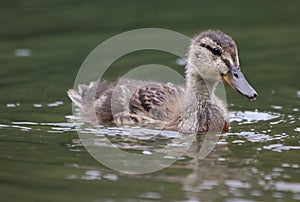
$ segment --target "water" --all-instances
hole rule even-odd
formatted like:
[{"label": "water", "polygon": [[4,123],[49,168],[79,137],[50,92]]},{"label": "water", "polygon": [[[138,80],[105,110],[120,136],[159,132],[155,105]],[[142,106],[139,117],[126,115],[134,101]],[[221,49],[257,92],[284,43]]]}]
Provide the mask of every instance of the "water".
[{"label": "water", "polygon": [[[300,201],[300,138],[300,113],[299,56],[300,50],[299,1],[290,1],[286,4],[279,1],[254,1],[241,3],[237,1],[217,2],[172,1],[148,2],[133,1],[127,2],[111,1],[107,2],[91,1],[87,3],[80,1],[28,1],[1,1],[0,14],[1,29],[0,34],[0,87],[1,91],[0,102],[0,187],[1,201],[189,201]],[[241,64],[246,77],[259,93],[258,101],[251,103],[228,87],[226,92],[231,118],[231,128],[229,133],[223,134],[212,152],[207,158],[198,161],[187,155],[182,157],[174,164],[167,168],[157,172],[141,175],[131,175],[118,173],[100,164],[84,148],[76,132],[76,124],[68,121],[72,118],[70,101],[66,95],[67,89],[71,88],[80,64],[92,49],[107,38],[128,30],[143,27],[159,27],[174,30],[192,36],[200,30],[211,28],[217,28],[232,35],[239,47]],[[146,132],[144,136],[119,135],[123,129],[110,130],[104,127],[110,140],[119,147],[129,152],[149,154],[177,136],[164,131],[157,137]],[[143,52],[130,54],[113,64],[112,71],[107,73],[107,79],[114,79],[129,69],[142,64],[155,63],[167,65],[182,73],[184,63],[177,58],[161,52],[141,51]],[[123,67],[122,71],[116,71]]]}]

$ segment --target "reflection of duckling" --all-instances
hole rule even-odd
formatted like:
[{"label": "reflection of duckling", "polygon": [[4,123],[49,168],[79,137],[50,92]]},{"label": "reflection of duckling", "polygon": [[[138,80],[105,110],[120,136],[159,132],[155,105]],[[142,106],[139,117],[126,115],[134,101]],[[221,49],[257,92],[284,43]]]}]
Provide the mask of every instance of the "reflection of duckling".
[{"label": "reflection of duckling", "polygon": [[[235,42],[227,35],[219,31],[209,31],[204,32],[192,39],[188,55],[186,69],[186,87],[175,86],[171,84],[160,84],[156,82],[137,81],[129,80],[116,83],[100,82],[91,82],[90,85],[79,85],[78,92],[72,89],[68,91],[68,95],[77,107],[82,118],[90,123],[136,125],[146,125],[160,122],[166,130],[173,130],[205,132],[210,129],[228,131],[229,124],[226,107],[215,95],[214,91],[218,82],[223,80],[236,90],[243,95],[248,97],[252,101],[256,99],[257,93],[247,82],[240,69],[237,48]],[[91,117],[96,117],[97,120],[92,120]]]}]

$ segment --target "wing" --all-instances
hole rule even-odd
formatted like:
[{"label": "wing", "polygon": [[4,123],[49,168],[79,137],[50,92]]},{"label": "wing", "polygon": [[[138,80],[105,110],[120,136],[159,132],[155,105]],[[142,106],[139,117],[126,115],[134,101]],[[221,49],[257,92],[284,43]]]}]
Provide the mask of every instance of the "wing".
[{"label": "wing", "polygon": [[160,120],[164,120],[165,114],[163,109],[167,100],[167,95],[163,86],[158,84],[147,84],[136,90],[134,94],[132,96],[129,103],[129,108],[130,112],[136,114],[149,117]]},{"label": "wing", "polygon": [[150,84],[146,84],[140,88],[135,91],[130,100],[129,107],[130,112],[139,115],[149,117],[153,119],[160,120],[166,120],[168,111],[170,111],[169,108],[176,107],[172,101],[176,100],[179,93],[178,88],[172,85]]}]

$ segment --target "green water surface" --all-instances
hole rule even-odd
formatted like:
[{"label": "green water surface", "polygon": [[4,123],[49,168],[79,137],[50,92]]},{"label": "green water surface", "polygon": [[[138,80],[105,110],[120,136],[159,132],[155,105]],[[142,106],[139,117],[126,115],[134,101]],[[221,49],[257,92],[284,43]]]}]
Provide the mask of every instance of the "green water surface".
[{"label": "green water surface", "polygon": [[[153,201],[300,201],[300,85],[299,81],[300,67],[300,1],[295,0],[281,1],[239,1],[235,0],[223,1],[139,1],[135,0],[119,1],[98,1],[58,0],[46,1],[24,0],[5,0],[0,2],[0,178],[0,201]],[[252,103],[229,88],[226,93],[232,120],[230,132],[225,134],[208,157],[198,162],[186,156],[169,167],[153,173],[141,175],[131,175],[119,173],[104,166],[94,159],[81,144],[73,125],[67,121],[72,112],[72,105],[66,94],[67,89],[72,88],[78,70],[86,57],[97,45],[109,38],[125,31],[148,27],[170,29],[191,37],[203,30],[211,28],[221,30],[231,35],[238,44],[241,64],[244,74],[259,93],[258,101]],[[107,78],[112,80],[122,75],[132,67],[150,63],[164,64],[183,74],[184,67],[176,64],[176,57],[162,52],[141,51],[124,57],[114,63],[111,71],[107,72]]]}]

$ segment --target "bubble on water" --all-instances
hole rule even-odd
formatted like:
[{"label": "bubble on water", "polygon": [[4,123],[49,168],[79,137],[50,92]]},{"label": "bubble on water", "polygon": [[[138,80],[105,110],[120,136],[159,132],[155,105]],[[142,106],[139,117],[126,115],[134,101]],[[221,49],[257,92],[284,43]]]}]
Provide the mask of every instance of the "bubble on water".
[{"label": "bubble on water", "polygon": [[226,158],[223,158],[221,157],[216,160],[218,161],[222,161],[222,162],[226,161]]},{"label": "bubble on water", "polygon": [[233,122],[238,122],[242,124],[246,124],[255,123],[259,121],[266,121],[274,119],[280,117],[280,115],[281,114],[268,112],[269,113],[254,111],[246,111],[244,112],[239,111],[235,112],[231,112],[229,113],[230,121]]},{"label": "bubble on water", "polygon": [[34,128],[23,126],[21,125],[38,125],[38,123],[32,122],[12,122],[12,125],[6,125],[2,124],[1,123],[0,128],[15,128],[20,129],[20,130],[25,132],[30,131]]},{"label": "bubble on water", "polygon": [[294,183],[290,182],[278,181],[279,182],[274,182],[274,186],[275,190],[280,191],[288,191],[294,193],[299,193],[300,191],[300,183]]},{"label": "bubble on water", "polygon": [[141,152],[144,154],[149,154],[149,155],[153,153],[149,151],[144,150],[146,151]]},{"label": "bubble on water", "polygon": [[276,125],[280,123],[287,122],[284,120],[277,120],[279,121],[270,122],[271,125]]},{"label": "bubble on water", "polygon": [[65,103],[61,101],[57,101],[52,103],[47,104],[48,107],[56,107],[64,104]]},{"label": "bubble on water", "polygon": [[288,163],[282,163],[281,166],[284,167],[290,167],[290,164]]},{"label": "bubble on water", "polygon": [[153,138],[160,139],[164,139],[181,138],[182,134],[176,131],[164,131],[152,129],[143,128],[139,127],[111,127],[103,128],[105,127],[101,127],[99,128],[86,128],[80,131],[81,132],[92,133],[98,135],[105,135],[113,137],[116,136],[126,137],[129,136],[133,139],[140,140],[152,140]]},{"label": "bubble on water", "polygon": [[225,183],[227,186],[234,188],[244,188],[248,189],[246,188],[251,188],[251,184],[247,183],[248,182],[244,182],[237,180],[226,180]]},{"label": "bubble on water", "polygon": [[295,194],[293,197],[293,199],[298,200],[300,200],[300,194]]},{"label": "bubble on water", "polygon": [[252,190],[250,194],[253,196],[262,196],[262,194],[263,196],[262,191],[258,190],[253,190],[253,192]]},{"label": "bubble on water", "polygon": [[176,59],[176,64],[180,66],[182,66],[186,65],[186,60],[181,58],[177,58],[179,59]]},{"label": "bubble on water", "polygon": [[74,123],[62,123],[64,122],[60,123],[56,123],[54,122],[52,123],[39,123],[42,125],[54,126],[67,127],[71,128],[76,126],[80,124]]},{"label": "bubble on water", "polygon": [[275,172],[283,172],[285,170],[279,167],[274,167],[272,170]]},{"label": "bubble on water", "polygon": [[228,143],[229,142],[223,140],[216,143],[218,145],[227,145]]},{"label": "bubble on water", "polygon": [[7,102],[6,107],[10,108],[14,108],[15,107],[20,106],[20,103],[8,103]]},{"label": "bubble on water", "polygon": [[9,125],[0,124],[0,128],[5,128],[9,127]]},{"label": "bubble on water", "polygon": [[76,128],[74,127],[78,127],[82,124],[80,123],[58,123],[42,123],[26,121],[15,121],[10,123],[13,125],[0,125],[0,128],[6,127],[6,128],[8,127],[21,129],[23,131],[28,131],[33,129],[36,130],[41,130],[41,127],[33,127],[35,128],[26,127],[23,125],[41,126],[50,126],[51,128],[52,129],[48,129],[47,132],[52,133],[61,133],[69,131],[76,131]]},{"label": "bubble on water", "polygon": [[275,89],[272,89],[271,92],[272,95],[276,94],[276,93]]},{"label": "bubble on water", "polygon": [[176,159],[176,157],[175,156],[165,155],[164,158],[167,159]]},{"label": "bubble on water", "polygon": [[300,98],[300,90],[296,92],[297,97]]},{"label": "bubble on water", "polygon": [[218,181],[214,180],[203,180],[202,184],[200,184],[197,188],[200,190],[210,190],[214,189],[215,186],[219,185]]},{"label": "bubble on water", "polygon": [[50,131],[49,129],[48,132],[55,132],[53,133],[57,132],[64,133],[62,132],[76,131],[76,128],[74,127],[77,127],[81,124],[77,123],[40,123],[40,125],[52,126]]},{"label": "bubble on water", "polygon": [[8,103],[7,105],[6,103],[6,107],[10,108],[15,107],[16,107],[16,105],[12,103]]},{"label": "bubble on water", "polygon": [[272,176],[270,175],[265,175],[263,178],[268,181],[272,180]]},{"label": "bubble on water", "polygon": [[16,57],[28,57],[32,55],[32,53],[31,49],[15,49],[14,54]]},{"label": "bubble on water", "polygon": [[279,192],[273,192],[272,195],[272,197],[277,198],[283,198],[284,197],[283,193]]},{"label": "bubble on water", "polygon": [[114,181],[118,180],[118,175],[114,174],[105,174],[104,173],[103,178],[113,181]]},{"label": "bubble on water", "polygon": [[248,131],[242,131],[244,132],[236,133],[226,133],[229,135],[235,135],[243,137],[247,139],[248,141],[253,142],[262,142],[266,141],[273,140],[271,136],[264,134],[257,133]]},{"label": "bubble on water", "polygon": [[141,194],[140,197],[140,198],[151,199],[160,199],[163,197],[159,194],[161,193],[155,192],[145,192]]},{"label": "bubble on water", "polygon": [[69,179],[76,179],[91,180],[101,180],[101,172],[97,170],[88,170],[82,175],[78,175],[72,174],[67,176],[66,178]]},{"label": "bubble on water", "polygon": [[79,118],[81,117],[79,117],[72,115],[69,115],[65,116],[66,119],[71,122],[75,122],[81,119]]},{"label": "bubble on water", "polygon": [[242,140],[236,140],[232,141],[233,144],[237,144],[244,143],[246,141]]},{"label": "bubble on water", "polygon": [[13,128],[17,128],[21,130],[22,131],[26,132],[32,130],[32,128],[28,127],[21,126],[15,125],[10,126]]},{"label": "bubble on water", "polygon": [[97,170],[88,170],[87,172],[86,170],[84,177],[83,175],[82,179],[86,179],[91,180],[101,179],[100,176],[101,176],[101,172]]},{"label": "bubble on water", "polygon": [[12,124],[19,125],[39,125],[39,123],[33,122],[12,122]]},{"label": "bubble on water", "polygon": [[298,127],[293,130],[296,132],[300,132],[300,127]]},{"label": "bubble on water", "polygon": [[263,149],[270,150],[278,152],[286,151],[291,150],[296,150],[300,149],[300,146],[285,146],[282,144],[270,144],[272,145],[264,146]]},{"label": "bubble on water", "polygon": [[276,105],[271,105],[270,107],[277,110],[281,110],[282,108],[282,106]]},{"label": "bubble on water", "polygon": [[42,104],[36,103],[35,104],[34,102],[33,107],[37,108],[41,108],[42,106]]},{"label": "bubble on water", "polygon": [[51,130],[47,130],[48,133],[63,133],[64,131]]}]

